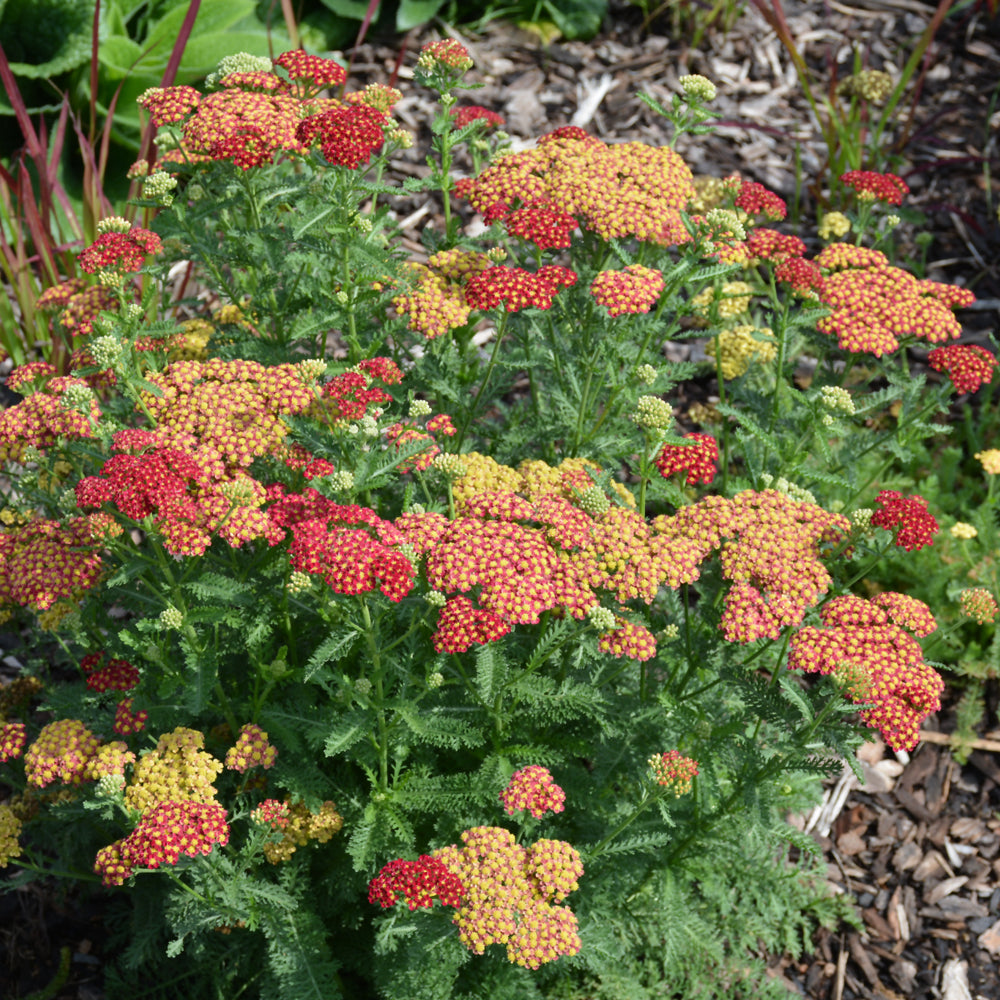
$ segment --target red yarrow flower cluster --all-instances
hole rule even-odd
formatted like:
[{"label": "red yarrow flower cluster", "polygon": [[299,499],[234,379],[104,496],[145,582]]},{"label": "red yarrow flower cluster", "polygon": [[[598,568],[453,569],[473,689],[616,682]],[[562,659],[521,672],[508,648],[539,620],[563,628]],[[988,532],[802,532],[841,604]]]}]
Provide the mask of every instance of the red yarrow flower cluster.
[{"label": "red yarrow flower cluster", "polygon": [[879,508],[872,516],[871,522],[874,526],[896,531],[895,544],[908,552],[932,544],[934,536],[940,528],[937,521],[929,512],[926,500],[920,495],[905,496],[896,491],[883,490],[877,496],[875,501]]},{"label": "red yarrow flower cluster", "polygon": [[536,245],[539,250],[568,248],[571,244],[573,232],[579,227],[574,216],[557,208],[545,205],[534,205],[514,210],[504,220],[504,225],[510,235]]},{"label": "red yarrow flower cluster", "polygon": [[124,659],[112,658],[102,666],[105,654],[102,650],[85,656],[80,660],[80,667],[87,676],[86,685],[92,690],[101,692],[110,690],[129,691],[139,683],[140,675],[137,668]]},{"label": "red yarrow flower cluster", "polygon": [[331,416],[335,419],[355,421],[366,415],[369,406],[378,406],[392,401],[393,397],[381,387],[372,384],[368,375],[359,371],[348,371],[334,377],[324,384],[322,391],[324,396],[331,400],[330,408]]},{"label": "red yarrow flower cluster", "polygon": [[510,632],[510,624],[492,610],[474,607],[470,599],[463,596],[456,596],[449,599],[439,613],[437,628],[432,637],[433,648],[438,652],[458,653],[467,651],[473,644],[485,644],[498,640]]},{"label": "red yarrow flower cluster", "polygon": [[251,813],[251,821],[258,825],[267,827],[272,830],[279,831],[287,829],[290,821],[290,811],[288,802],[274,799],[265,799]]},{"label": "red yarrow flower cluster", "polygon": [[984,348],[976,345],[949,345],[932,350],[928,356],[929,366],[938,372],[946,372],[957,392],[970,393],[977,391],[982,384],[991,382],[994,371],[998,364],[996,357]]},{"label": "red yarrow flower cluster", "polygon": [[790,257],[780,262],[775,269],[774,276],[777,281],[787,283],[793,291],[806,296],[814,297],[823,291],[824,285],[824,278],[819,267],[815,262],[799,257]]},{"label": "red yarrow flower cluster", "polygon": [[335,108],[303,120],[296,130],[296,138],[305,145],[310,146],[317,142],[324,157],[332,165],[356,169],[368,163],[373,155],[381,149],[385,141],[383,128],[388,122],[387,116],[381,111],[366,105],[351,105]]},{"label": "red yarrow flower cluster", "polygon": [[289,50],[278,56],[274,61],[275,65],[279,66],[285,70],[292,81],[307,81],[318,88],[337,87],[346,82],[346,70],[333,60],[307,54],[301,50]]},{"label": "red yarrow flower cluster", "polygon": [[435,898],[443,905],[457,909],[461,905],[464,889],[461,879],[450,871],[440,859],[429,855],[421,855],[416,862],[399,859],[389,862],[369,884],[368,901],[373,904],[378,903],[383,909],[392,908],[401,896],[411,911],[420,908],[432,908]]},{"label": "red yarrow flower cluster", "polygon": [[780,221],[787,216],[787,205],[780,197],[757,182],[744,181],[735,199],[735,206],[745,212],[750,216],[762,215],[771,220]]},{"label": "red yarrow flower cluster", "polygon": [[531,765],[515,772],[499,797],[506,813],[512,816],[515,812],[524,811],[529,812],[534,818],[539,819],[547,812],[559,813],[563,811],[566,797],[565,793],[561,787],[554,783],[553,777],[547,768],[537,765]]},{"label": "red yarrow flower cluster", "polygon": [[228,750],[224,762],[225,768],[245,773],[249,768],[258,766],[266,769],[272,767],[277,760],[277,749],[269,743],[267,733],[255,724],[246,724],[241,729],[235,745]]},{"label": "red yarrow flower cluster", "polygon": [[685,438],[691,441],[692,445],[677,445],[665,444],[654,461],[663,478],[668,478],[679,472],[686,472],[686,484],[695,486],[700,482],[711,484],[716,475],[719,453],[717,441],[710,435],[698,433],[685,434]]},{"label": "red yarrow flower cluster", "polygon": [[693,779],[700,772],[696,760],[684,756],[677,750],[671,750],[655,755],[648,761],[656,782],[669,790],[678,797],[691,791]]},{"label": "red yarrow flower cluster", "polygon": [[148,714],[146,710],[133,711],[134,699],[126,697],[117,706],[112,730],[119,735],[129,735],[143,731],[148,719]]},{"label": "red yarrow flower cluster", "polygon": [[294,570],[321,576],[336,593],[355,595],[378,589],[392,601],[398,602],[409,593],[414,581],[414,568],[410,561],[398,548],[406,539],[390,522],[382,520],[374,511],[355,505],[338,505],[310,487],[301,494],[285,494],[283,487],[276,485],[270,488],[269,495],[274,502],[269,511],[270,518],[281,534],[290,531],[289,559]]},{"label": "red yarrow flower cluster", "polygon": [[854,189],[861,200],[876,200],[897,207],[910,190],[907,184],[895,174],[860,170],[853,170],[841,175],[840,182]]},{"label": "red yarrow flower cluster", "polygon": [[775,230],[763,227],[754,229],[748,236],[744,244],[745,251],[751,260],[767,260],[773,262],[778,262],[792,258],[798,258],[803,257],[806,251],[806,245],[799,237],[780,233]]},{"label": "red yarrow flower cluster", "polygon": [[158,804],[143,816],[130,835],[98,851],[94,866],[95,873],[100,875],[106,887],[120,886],[139,869],[157,869],[164,865],[176,865],[182,855],[190,857],[210,854],[216,844],[223,846],[228,843],[230,834],[225,808],[216,802],[202,803],[190,801],[166,801]]},{"label": "red yarrow flower cluster", "polygon": [[472,105],[452,109],[451,116],[456,130],[471,124],[474,120],[483,122],[486,128],[501,127],[505,125],[505,121],[502,116],[484,107]]},{"label": "red yarrow flower cluster", "polygon": [[561,287],[570,287],[577,281],[577,275],[569,269],[556,265],[547,265],[532,273],[523,269],[496,265],[471,276],[466,283],[464,292],[466,301],[474,308],[487,311],[504,307],[507,312],[515,312],[531,307],[546,310],[551,308],[555,296]]},{"label": "red yarrow flower cluster", "polygon": [[920,723],[939,708],[944,683],[940,675],[924,662],[922,648],[909,631],[921,637],[929,634],[937,627],[932,615],[924,603],[902,594],[884,593],[869,601],[851,595],[835,598],[819,611],[825,628],[804,627],[792,637],[788,662],[790,668],[825,674],[842,672],[848,663],[853,674],[863,673],[867,682],[847,688],[844,693],[856,703],[873,705],[860,714],[866,724],[879,730],[893,750],[911,750],[918,744]]},{"label": "red yarrow flower cluster", "polygon": [[110,232],[101,235],[79,255],[78,262],[82,270],[91,274],[103,271],[112,271],[126,273],[138,270],[143,264],[147,256],[162,252],[162,241],[158,235],[140,227],[133,227],[128,233]]},{"label": "red yarrow flower cluster", "polygon": [[659,298],[666,285],[661,272],[633,263],[620,271],[610,270],[599,272],[589,287],[594,300],[606,307],[610,316],[647,313]]}]

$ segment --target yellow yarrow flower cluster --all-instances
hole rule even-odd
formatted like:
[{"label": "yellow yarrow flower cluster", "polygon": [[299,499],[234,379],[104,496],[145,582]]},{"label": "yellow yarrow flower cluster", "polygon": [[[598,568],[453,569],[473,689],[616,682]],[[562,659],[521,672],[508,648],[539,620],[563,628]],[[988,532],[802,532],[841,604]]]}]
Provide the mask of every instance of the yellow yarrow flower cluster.
[{"label": "yellow yarrow flower cluster", "polygon": [[827,242],[837,240],[846,235],[851,230],[851,223],[847,216],[842,213],[834,211],[824,215],[819,225],[818,232],[820,238]]},{"label": "yellow yarrow flower cluster", "polygon": [[131,781],[125,792],[126,805],[143,814],[163,802],[192,801],[206,803],[212,801],[217,794],[213,784],[224,765],[204,750],[204,735],[199,731],[178,727],[171,733],[161,735],[155,749],[145,754],[135,765]]},{"label": "yellow yarrow flower cluster", "polygon": [[743,375],[755,360],[762,365],[773,361],[777,355],[777,347],[772,330],[767,327],[756,327],[750,324],[742,324],[730,329],[721,330],[709,344],[708,353],[717,359],[724,379],[728,381]]},{"label": "yellow yarrow flower cluster", "polygon": [[294,854],[298,847],[306,846],[311,839],[326,844],[343,826],[343,819],[332,800],[323,802],[318,813],[312,813],[304,803],[291,804],[286,798],[287,812],[287,824],[283,829],[283,835],[280,841],[265,844],[262,850],[270,863],[275,864],[286,861]]},{"label": "yellow yarrow flower cluster", "polygon": [[0,805],[0,868],[8,866],[9,860],[21,856],[22,850],[18,840],[22,826],[21,821],[8,804]]},{"label": "yellow yarrow flower cluster", "polygon": [[978,532],[975,526],[969,523],[957,521],[949,530],[952,537],[965,540],[970,540],[978,536]]},{"label": "yellow yarrow flower cluster", "polygon": [[990,475],[995,475],[1000,474],[1000,449],[988,449],[975,454],[975,458],[980,461],[985,472]]},{"label": "yellow yarrow flower cluster", "polygon": [[692,310],[696,316],[706,319],[716,316],[720,319],[733,318],[749,311],[753,290],[749,283],[741,281],[723,283],[720,289],[707,288],[691,299]]}]

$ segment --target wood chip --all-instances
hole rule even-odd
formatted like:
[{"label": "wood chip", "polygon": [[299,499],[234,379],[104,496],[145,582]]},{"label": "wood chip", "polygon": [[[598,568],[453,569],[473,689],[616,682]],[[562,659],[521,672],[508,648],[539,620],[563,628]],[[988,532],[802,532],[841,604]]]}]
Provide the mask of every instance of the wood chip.
[{"label": "wood chip", "polygon": [[977,938],[977,942],[980,947],[994,955],[1000,956],[1000,919]]},{"label": "wood chip", "polygon": [[956,876],[944,880],[932,889],[926,894],[925,898],[931,906],[935,905],[945,898],[953,893],[968,882],[968,876]]}]

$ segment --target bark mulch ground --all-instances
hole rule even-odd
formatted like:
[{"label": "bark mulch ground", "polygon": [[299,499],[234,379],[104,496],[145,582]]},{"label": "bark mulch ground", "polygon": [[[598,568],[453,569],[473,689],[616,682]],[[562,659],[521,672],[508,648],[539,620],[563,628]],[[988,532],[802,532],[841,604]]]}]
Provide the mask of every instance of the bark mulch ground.
[{"label": "bark mulch ground", "polygon": [[[880,743],[863,749],[864,786],[849,775],[829,785],[824,803],[811,814],[792,819],[815,836],[828,861],[830,885],[857,898],[865,931],[819,932],[814,954],[796,960],[773,956],[772,973],[809,1000],[1000,1000],[1000,731],[984,733],[980,746],[961,767],[947,750],[948,712],[911,756],[890,754]],[[678,148],[696,172],[722,177],[734,171],[767,185],[798,205],[803,219],[816,213],[807,188],[824,169],[827,153],[785,51],[759,14],[747,9],[727,33],[709,31],[697,51],[656,29],[644,32],[636,8],[613,7],[604,32],[592,42],[557,42],[545,48],[534,35],[505,24],[490,24],[481,35],[462,34],[476,60],[475,76],[486,85],[468,98],[504,114],[510,134],[523,141],[564,124],[578,124],[609,140],[665,141],[668,126],[635,97],[638,89],[667,100],[682,73],[703,73],[719,85],[719,130],[712,136],[681,139]],[[1000,194],[1000,16],[991,22],[980,3],[942,25],[917,102],[904,104],[890,138],[900,141],[900,172],[913,191],[906,204],[921,214],[900,226],[901,245],[920,261],[917,233],[930,233],[928,277],[973,287],[979,303],[959,316],[970,335],[985,337],[1000,319],[1000,229],[995,214]],[[59,1000],[102,1000],[101,964],[107,936],[100,907],[42,886],[30,886],[0,898],[0,981],[17,997],[51,982],[63,954],[69,961],[69,978],[60,990],[45,993]],[[816,77],[818,87],[849,72],[857,49],[868,67],[898,73],[934,8],[914,0],[868,0],[850,5],[834,0],[808,0],[787,5],[788,24]],[[391,79],[401,46],[399,39],[364,45],[353,63],[356,83]],[[409,94],[398,112],[422,139],[411,153],[407,170],[419,175],[427,139],[429,101]],[[425,197],[399,206],[413,252],[420,252],[419,230],[436,216],[435,204]],[[406,40],[412,53],[430,36],[425,29]]]}]

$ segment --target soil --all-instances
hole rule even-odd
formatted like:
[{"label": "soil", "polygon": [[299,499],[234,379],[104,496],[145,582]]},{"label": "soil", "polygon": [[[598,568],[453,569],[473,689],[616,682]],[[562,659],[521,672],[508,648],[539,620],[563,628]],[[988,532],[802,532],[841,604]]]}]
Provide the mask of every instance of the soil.
[{"label": "soil", "polygon": [[[829,862],[829,885],[858,899],[864,930],[819,931],[814,953],[795,960],[773,955],[768,966],[796,994],[813,999],[1000,1000],[1000,732],[989,732],[963,767],[954,760],[946,743],[952,720],[947,710],[932,720],[937,727],[912,755],[893,754],[880,744],[864,748],[864,787],[851,776],[830,784],[824,804],[811,815],[791,818],[816,838]],[[639,9],[613,4],[603,33],[590,42],[558,41],[545,47],[534,33],[496,22],[479,35],[457,32],[476,59],[475,77],[485,85],[468,99],[502,113],[516,141],[568,124],[581,125],[604,139],[667,142],[670,126],[637,99],[639,89],[668,101],[682,73],[702,73],[718,84],[719,127],[713,136],[682,137],[676,146],[696,173],[723,177],[735,171],[782,194],[801,218],[815,217],[824,193],[811,188],[825,170],[827,152],[786,50],[752,5],[727,32],[709,29],[697,48],[671,38],[659,22],[644,30]],[[996,330],[1000,307],[1000,15],[991,19],[982,0],[945,20],[888,136],[896,158],[892,165],[911,187],[897,241],[915,269],[926,259],[928,277],[971,287],[979,301],[959,316],[970,340],[984,340]],[[0,981],[14,998],[53,984],[43,995],[61,1000],[102,1000],[101,952],[108,939],[98,906],[33,884],[0,897]],[[856,52],[864,66],[897,75],[935,9],[916,0],[869,0],[850,6],[837,0],[806,0],[786,5],[788,27],[813,72],[818,95],[850,72]],[[351,74],[356,84],[393,81],[401,49],[406,51],[397,76],[406,81],[420,44],[441,34],[438,26],[358,49]],[[428,100],[407,94],[397,112],[419,137],[406,169],[419,174],[427,142]],[[437,212],[427,198],[399,206],[411,250],[420,253],[419,231]],[[57,987],[60,961],[68,961],[68,978]],[[920,233],[930,234],[930,245],[920,248]]]}]

